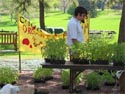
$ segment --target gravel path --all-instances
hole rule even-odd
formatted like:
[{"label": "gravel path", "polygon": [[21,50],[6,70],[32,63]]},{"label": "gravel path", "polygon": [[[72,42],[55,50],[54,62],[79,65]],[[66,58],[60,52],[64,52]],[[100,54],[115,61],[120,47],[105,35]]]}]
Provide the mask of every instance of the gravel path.
[{"label": "gravel path", "polygon": [[[33,70],[37,67],[41,65],[39,64],[42,64],[44,61],[45,60],[41,58],[40,60],[40,58],[36,59],[37,58],[33,59],[29,58],[31,59],[22,59],[21,62],[21,70]],[[4,58],[6,57],[0,57],[0,66],[6,66],[14,68],[17,70],[19,69],[19,59],[14,57],[10,57]]]}]

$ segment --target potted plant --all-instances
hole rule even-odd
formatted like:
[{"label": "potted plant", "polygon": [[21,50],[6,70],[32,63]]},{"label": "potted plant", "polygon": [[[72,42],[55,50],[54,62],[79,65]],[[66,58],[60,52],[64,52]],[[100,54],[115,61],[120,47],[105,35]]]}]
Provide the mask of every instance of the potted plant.
[{"label": "potted plant", "polygon": [[16,83],[16,81],[17,81],[19,76],[17,71],[13,69],[10,67],[0,67],[0,83],[1,87],[6,84],[11,83],[9,84]]},{"label": "potted plant", "polygon": [[100,89],[101,84],[102,80],[100,75],[95,72],[92,72],[90,73],[85,76],[85,80],[86,88],[89,89],[95,90]]},{"label": "potted plant", "polygon": [[125,66],[125,51],[124,46],[125,48],[125,43],[118,43],[120,44],[115,43],[114,45],[113,43],[113,54],[112,59],[114,67],[115,66]]},{"label": "potted plant", "polygon": [[67,53],[65,39],[60,38],[58,39],[49,39],[46,41],[46,45],[44,49],[42,49],[42,53],[44,57],[48,59],[48,60],[50,60],[45,62],[49,62],[53,64],[65,64],[65,60],[66,54]]},{"label": "potted plant", "polygon": [[96,54],[98,55],[96,62],[96,64],[101,64],[106,65],[104,64],[109,64],[109,60],[111,56],[110,52],[110,48],[109,44],[105,44],[104,46],[104,44],[100,44],[99,46],[98,44],[98,49]]},{"label": "potted plant", "polygon": [[103,33],[101,36],[97,38],[97,37],[93,39],[91,39],[90,48],[90,60],[92,64],[109,64],[109,63],[111,59],[111,50],[110,52],[111,48],[109,40],[110,42],[110,39],[106,38],[106,35],[103,36]]},{"label": "potted plant", "polygon": [[68,89],[69,87],[70,82],[69,75],[69,70],[68,69],[66,70],[67,69],[61,71],[61,75],[62,87],[64,89]]},{"label": "potted plant", "polygon": [[49,91],[48,90],[40,89],[35,88],[34,93],[32,94],[49,94]]},{"label": "potted plant", "polygon": [[89,43],[85,42],[87,43],[82,43],[80,48],[81,54],[80,58],[83,64],[89,64],[89,53],[90,55],[89,51],[90,53],[89,47]]},{"label": "potted plant", "polygon": [[91,39],[89,43],[88,44],[89,53],[88,56],[90,63],[90,64],[94,64],[95,63],[97,58],[96,53],[97,47],[95,46],[97,46],[95,41]]},{"label": "potted plant", "polygon": [[[64,89],[68,89],[69,87],[70,81],[69,77],[70,79],[69,75],[70,77],[70,73],[69,69],[65,69],[61,71],[61,75],[62,87]],[[80,83],[81,77],[80,73],[75,79],[74,82],[76,84]]]},{"label": "potted plant", "polygon": [[102,76],[103,82],[104,80],[104,85],[113,86],[115,85],[115,80],[111,74],[112,73],[107,72],[109,71],[104,71],[104,72]]},{"label": "potted plant", "polygon": [[48,80],[52,79],[53,78],[52,75],[53,72],[52,69],[43,68],[41,67],[37,67],[37,69],[33,72],[34,82],[38,83],[43,82],[44,83]]},{"label": "potted plant", "polygon": [[88,55],[88,47],[87,43],[76,43],[72,45],[73,55],[72,63],[73,62],[75,64],[89,64]]}]

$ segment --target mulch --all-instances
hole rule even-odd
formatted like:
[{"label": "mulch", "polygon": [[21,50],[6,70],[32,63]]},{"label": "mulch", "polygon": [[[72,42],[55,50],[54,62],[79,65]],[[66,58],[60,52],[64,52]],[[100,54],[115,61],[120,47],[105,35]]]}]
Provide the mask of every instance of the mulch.
[{"label": "mulch", "polygon": [[[18,87],[19,85],[20,90],[19,94],[35,94],[32,92],[37,89],[38,91],[42,91],[49,92],[49,94],[70,94],[68,89],[62,89],[62,85],[60,77],[60,72],[55,72],[53,75],[53,79],[48,81],[45,83],[34,83],[33,77],[32,76],[33,72],[31,71],[23,71],[18,75],[20,75],[19,79],[17,83]],[[72,93],[75,94],[113,94],[113,88],[115,87],[111,86],[102,86],[100,90],[87,90],[83,84],[80,84],[77,88],[79,87],[80,88],[78,89],[82,91],[78,93]],[[45,94],[43,93],[38,93],[41,94]],[[84,83],[83,81],[82,83]]]}]

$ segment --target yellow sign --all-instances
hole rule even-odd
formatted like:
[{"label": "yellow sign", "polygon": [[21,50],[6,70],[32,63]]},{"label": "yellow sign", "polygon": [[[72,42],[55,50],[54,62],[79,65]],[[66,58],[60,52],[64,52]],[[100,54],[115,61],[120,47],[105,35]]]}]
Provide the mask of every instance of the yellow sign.
[{"label": "yellow sign", "polygon": [[28,20],[24,17],[20,15],[18,17],[18,26],[19,42],[19,51],[27,51],[35,53],[40,53],[41,51],[41,47],[45,46],[45,43],[46,39],[51,38],[58,38],[56,39],[60,38],[64,38],[66,37],[66,33],[64,32],[60,34],[51,34],[43,30],[38,28],[34,25]]},{"label": "yellow sign", "polygon": [[84,19],[84,23],[81,23],[83,30],[85,43],[86,42],[90,41],[89,40],[89,31],[90,19],[89,15],[86,15],[88,16]]}]

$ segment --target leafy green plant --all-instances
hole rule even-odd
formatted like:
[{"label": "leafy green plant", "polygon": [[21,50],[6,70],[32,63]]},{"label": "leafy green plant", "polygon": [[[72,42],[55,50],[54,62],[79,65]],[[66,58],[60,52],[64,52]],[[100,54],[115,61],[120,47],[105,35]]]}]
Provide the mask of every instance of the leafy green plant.
[{"label": "leafy green plant", "polygon": [[94,60],[95,61],[100,60],[107,61],[108,64],[110,60],[111,62],[112,52],[112,46],[110,40],[111,42],[111,39],[106,37],[109,35],[105,34],[103,34],[97,37],[94,37],[90,40],[89,47],[88,47],[90,50],[89,49],[90,53],[89,51],[90,55],[89,56],[90,60]]},{"label": "leafy green plant", "polygon": [[17,81],[19,76],[17,71],[13,69],[10,67],[0,67],[0,83],[4,84],[16,82]]},{"label": "leafy green plant", "polygon": [[33,72],[33,77],[36,79],[43,79],[48,76],[52,76],[53,70],[51,69],[44,68],[40,67],[36,67],[38,68]]},{"label": "leafy green plant", "polygon": [[66,56],[66,51],[67,53],[66,46],[65,39],[60,38],[58,39],[48,39],[46,42],[46,46],[43,50],[42,48],[42,55],[46,58],[58,60],[61,60],[65,58]]},{"label": "leafy green plant", "polygon": [[80,50],[81,55],[80,58],[85,59],[89,59],[89,48],[88,47],[89,43],[81,43]]},{"label": "leafy green plant", "polygon": [[71,48],[73,53],[73,59],[80,59],[78,60],[82,59],[80,60],[85,59],[89,59],[89,53],[88,44],[90,43],[83,43],[77,42],[73,44]]},{"label": "leafy green plant", "polygon": [[61,73],[61,78],[63,85],[69,85],[70,83],[69,74],[69,70],[62,70]]},{"label": "leafy green plant", "polygon": [[98,60],[97,59],[96,52],[97,48],[96,41],[95,43],[94,39],[90,39],[92,40],[88,43],[88,51],[89,49],[88,56],[89,60],[94,61]]},{"label": "leafy green plant", "polygon": [[86,87],[90,89],[98,89],[100,87],[102,80],[100,75],[95,72],[94,72],[87,74],[85,77]]},{"label": "leafy green plant", "polygon": [[[62,84],[68,86],[70,83],[70,79],[69,75],[70,77],[70,73],[69,69],[65,69],[61,71],[61,76]],[[81,79],[81,75],[79,74],[75,79],[74,81],[76,85],[77,84],[79,83]]]},{"label": "leafy green plant", "polygon": [[125,43],[118,43],[120,44],[115,43],[114,45],[113,43],[113,53],[112,60],[115,62],[123,62],[124,64],[125,60],[125,48],[124,50],[125,46]]},{"label": "leafy green plant", "polygon": [[74,58],[79,58],[80,60],[81,52],[81,48],[80,50],[81,44],[82,43],[76,43],[72,45],[73,57]]},{"label": "leafy green plant", "polygon": [[115,80],[112,76],[108,71],[104,71],[104,75],[103,73],[102,78],[104,82],[105,84],[105,82],[110,84],[115,83]]}]

